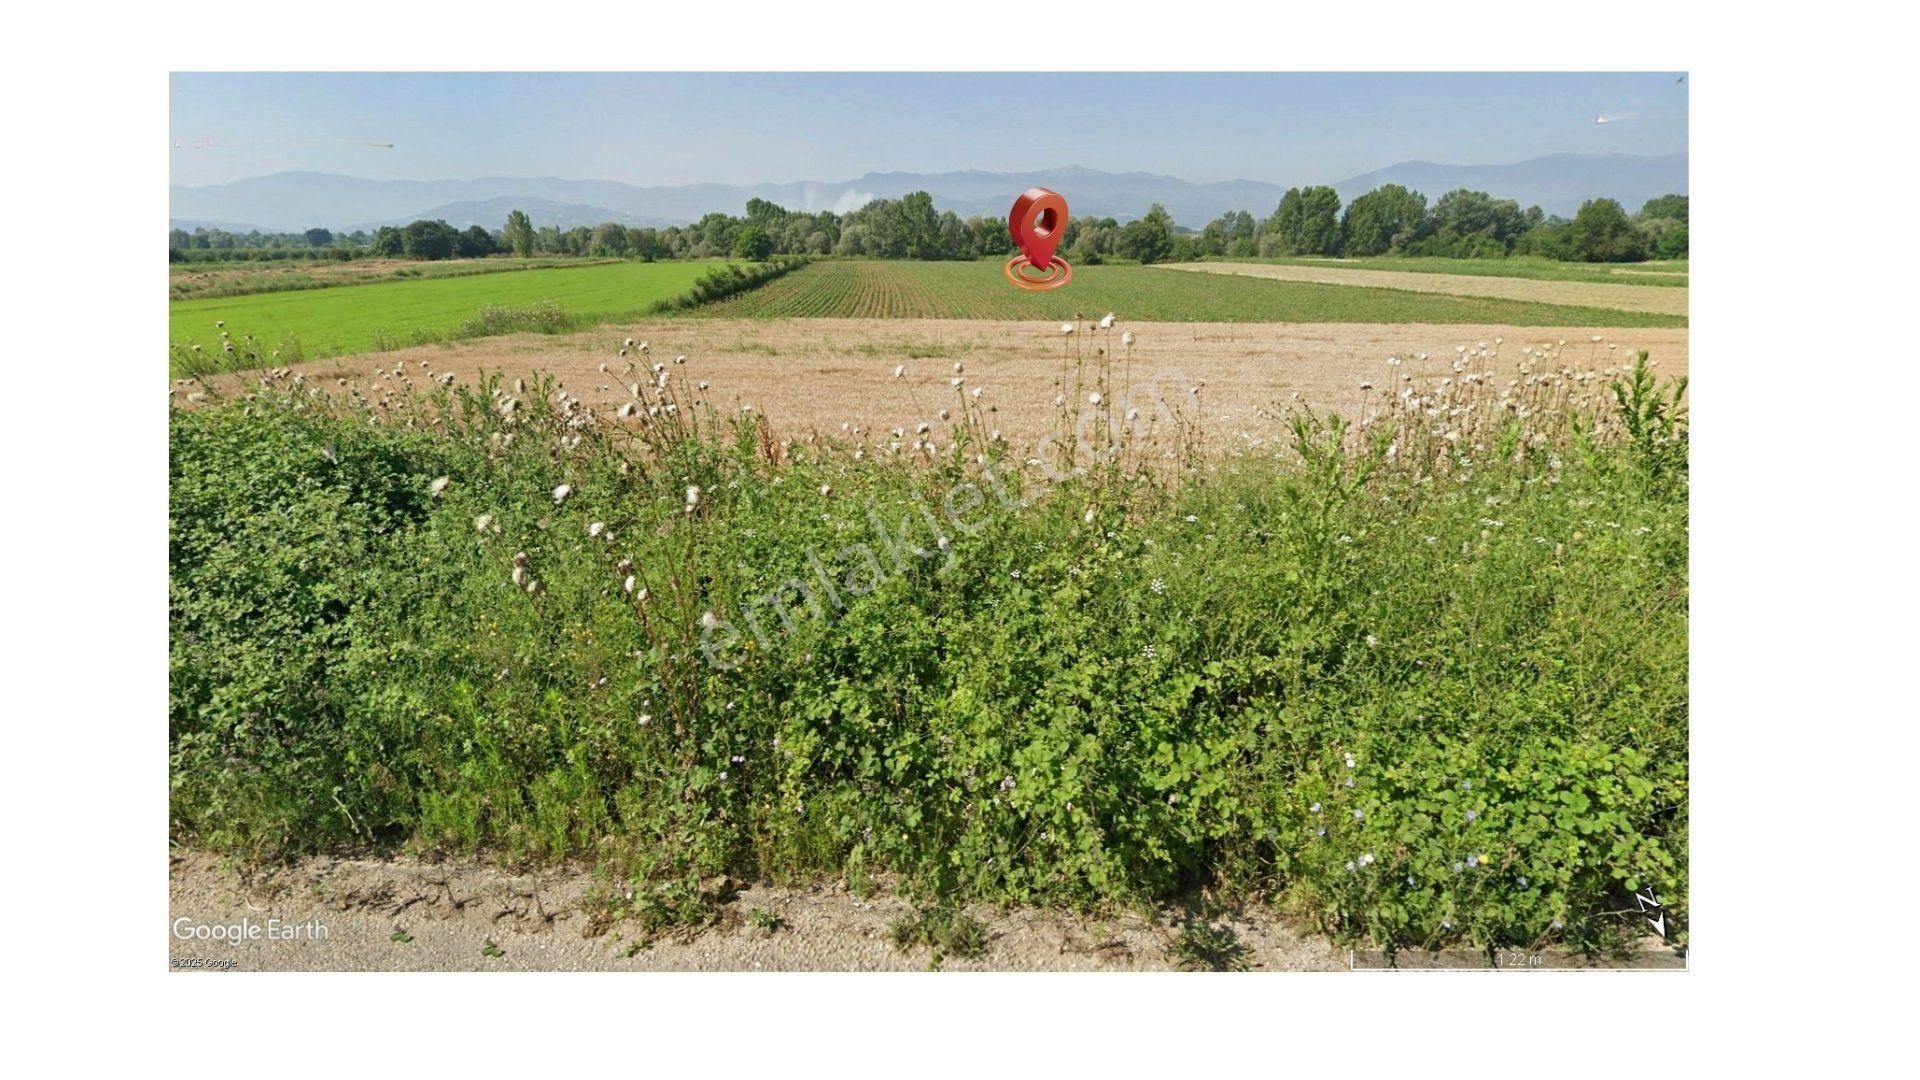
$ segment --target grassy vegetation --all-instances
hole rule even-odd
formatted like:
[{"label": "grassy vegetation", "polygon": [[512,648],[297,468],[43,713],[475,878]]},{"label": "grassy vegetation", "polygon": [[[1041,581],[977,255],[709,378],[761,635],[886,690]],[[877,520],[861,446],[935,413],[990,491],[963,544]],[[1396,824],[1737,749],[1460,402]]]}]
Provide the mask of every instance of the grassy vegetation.
[{"label": "grassy vegetation", "polygon": [[246,328],[261,348],[313,358],[444,339],[487,306],[521,308],[555,304],[577,326],[635,315],[689,291],[699,279],[722,263],[692,262],[633,262],[355,285],[307,291],[173,302],[170,306],[170,342],[177,347],[200,345],[205,353],[219,349],[221,325]]},{"label": "grassy vegetation", "polygon": [[1686,260],[1619,264],[1618,269],[1633,273],[1617,273],[1600,264],[1560,262],[1535,256],[1517,256],[1487,259],[1397,256],[1351,257],[1347,258],[1291,257],[1209,259],[1205,261],[1260,263],[1502,277],[1594,283],[1684,287],[1688,284],[1688,264]]},{"label": "grassy vegetation", "polygon": [[428,280],[502,272],[595,266],[619,261],[573,258],[496,258],[401,263],[386,259],[369,259],[339,262],[259,263],[170,263],[169,292],[171,300],[202,299],[369,284],[381,281]]},{"label": "grassy vegetation", "polygon": [[[971,900],[1090,904],[1218,894],[1279,899],[1341,936],[1412,946],[1459,942],[1595,947],[1639,930],[1630,891],[1652,885],[1681,927],[1687,907],[1687,437],[1678,395],[1641,368],[1615,385],[1530,351],[1524,375],[1486,349],[1462,355],[1450,380],[1381,399],[1366,427],[1295,411],[1290,450],[1215,459],[1198,454],[1189,392],[1143,402],[1089,356],[1061,413],[1062,441],[1041,467],[1014,459],[960,384],[951,420],[921,435],[780,443],[757,414],[720,414],[694,386],[700,364],[663,365],[621,415],[594,414],[550,385],[455,386],[379,409],[287,377],[170,417],[171,832],[176,839],[254,857],[301,851],[483,852],[515,863],[588,858],[629,883],[648,929],[706,919],[709,875],[795,880],[887,874],[939,913]],[[971,949],[965,923],[943,916],[906,925],[903,942]],[[1195,963],[1230,963],[1232,942],[1194,939]]]},{"label": "grassy vegetation", "polygon": [[1381,289],[1275,281],[1223,275],[1178,274],[1151,267],[1108,265],[1075,268],[1072,285],[1054,292],[1021,292],[1005,283],[999,261],[960,262],[823,261],[761,289],[699,310],[696,314],[717,317],[818,317],[1072,320],[1076,313],[1128,311],[1134,319],[1151,321],[1457,323],[1594,327],[1687,325],[1681,316]]}]

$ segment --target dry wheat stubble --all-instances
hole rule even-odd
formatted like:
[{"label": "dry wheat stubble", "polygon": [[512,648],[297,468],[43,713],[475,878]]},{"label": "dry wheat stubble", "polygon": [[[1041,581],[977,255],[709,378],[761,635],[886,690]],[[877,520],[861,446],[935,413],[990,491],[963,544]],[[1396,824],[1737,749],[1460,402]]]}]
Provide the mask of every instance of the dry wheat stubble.
[{"label": "dry wheat stubble", "polygon": [[[393,387],[400,379],[374,379],[373,370],[398,371],[423,390],[433,374],[451,373],[464,382],[492,370],[513,378],[549,371],[586,405],[610,412],[626,399],[616,355],[624,337],[648,341],[654,362],[686,354],[686,364],[668,366],[673,377],[711,385],[702,395],[724,412],[750,405],[784,435],[840,435],[843,423],[878,431],[936,420],[942,407],[958,412],[952,365],[965,364],[965,391],[982,387],[981,405],[995,408],[988,420],[1018,446],[1032,446],[1053,429],[1057,380],[1077,349],[1093,365],[1099,348],[1112,349],[1116,385],[1130,372],[1136,386],[1161,372],[1163,387],[1201,386],[1197,405],[1209,440],[1222,447],[1272,436],[1277,429],[1259,413],[1287,404],[1296,391],[1313,407],[1357,417],[1393,377],[1445,375],[1456,346],[1499,341],[1505,367],[1516,365],[1525,345],[1565,341],[1564,362],[1578,369],[1625,366],[1635,350],[1648,350],[1666,376],[1688,373],[1686,328],[1571,328],[1406,324],[1117,323],[1110,334],[1081,325],[1074,335],[1062,335],[1058,323],[951,320],[666,320],[558,336],[527,334],[318,361],[299,367],[320,386]],[[1120,344],[1123,330],[1136,335],[1131,351]],[[1407,358],[1403,366],[1388,368],[1390,354]]]}]

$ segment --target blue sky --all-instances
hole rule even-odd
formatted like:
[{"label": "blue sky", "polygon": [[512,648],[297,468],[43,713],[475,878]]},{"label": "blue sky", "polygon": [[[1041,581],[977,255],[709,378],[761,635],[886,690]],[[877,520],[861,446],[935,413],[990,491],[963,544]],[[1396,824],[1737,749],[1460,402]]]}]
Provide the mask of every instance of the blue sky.
[{"label": "blue sky", "polygon": [[1332,182],[1407,159],[1483,165],[1556,153],[1679,153],[1687,149],[1687,92],[1675,73],[1394,74],[739,74],[175,73],[170,80],[171,181],[196,186],[298,168],[378,179],[460,179],[490,176],[552,176],[659,184],[850,179],[870,171],[1022,170],[1073,164],[1109,170],[1165,173],[1200,182],[1240,178],[1290,184]]}]

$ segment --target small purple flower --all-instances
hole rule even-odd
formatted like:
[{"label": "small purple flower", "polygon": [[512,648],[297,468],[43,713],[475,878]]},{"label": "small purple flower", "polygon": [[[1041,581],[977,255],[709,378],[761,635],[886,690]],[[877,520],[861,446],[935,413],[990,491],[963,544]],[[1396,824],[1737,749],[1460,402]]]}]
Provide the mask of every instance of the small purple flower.
[{"label": "small purple flower", "polygon": [[1525,888],[1529,886],[1529,879],[1523,875],[1518,877],[1518,883],[1520,887]]},{"label": "small purple flower", "polygon": [[1015,786],[1015,779],[1011,774],[1005,776],[999,785],[1000,790],[1005,791],[1011,791]]},{"label": "small purple flower", "polygon": [[745,756],[735,755],[729,760],[733,764],[740,764],[745,762]]},{"label": "small purple flower", "polygon": [[1353,817],[1356,822],[1364,820],[1364,812],[1358,808],[1353,811]]},{"label": "small purple flower", "polygon": [[1316,815],[1322,813],[1322,805],[1318,802],[1314,802],[1310,808],[1310,812]]},{"label": "small purple flower", "polygon": [[1469,855],[1466,860],[1466,865],[1471,868],[1476,868],[1479,864],[1479,856],[1475,855]]},{"label": "small purple flower", "polygon": [[1477,812],[1473,810],[1467,810],[1465,815],[1465,819],[1469,824],[1477,820]]}]

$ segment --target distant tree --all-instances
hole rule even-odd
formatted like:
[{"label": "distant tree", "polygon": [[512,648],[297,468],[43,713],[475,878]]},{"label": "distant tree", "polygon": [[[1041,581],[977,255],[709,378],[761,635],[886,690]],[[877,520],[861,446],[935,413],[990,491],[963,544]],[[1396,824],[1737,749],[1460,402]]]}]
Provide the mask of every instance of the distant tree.
[{"label": "distant tree", "polygon": [[1485,192],[1456,188],[1434,203],[1427,237],[1413,249],[1414,253],[1452,257],[1504,257],[1530,226],[1529,218],[1514,200],[1497,200]]},{"label": "distant tree", "polygon": [[690,254],[699,257],[725,256],[730,253],[735,231],[739,226],[739,221],[723,213],[713,212],[704,216],[694,225],[688,228]]},{"label": "distant tree", "polygon": [[911,259],[941,259],[944,255],[941,239],[941,224],[930,194],[924,191],[913,191],[904,196],[896,206],[904,257]]},{"label": "distant tree", "polygon": [[376,231],[371,244],[373,252],[378,255],[390,257],[399,257],[405,253],[405,244],[403,235],[400,229],[390,226],[381,226]]},{"label": "distant tree", "polygon": [[627,253],[627,241],[626,228],[616,223],[608,222],[593,228],[590,249],[594,254],[606,256],[621,256]]},{"label": "distant tree", "polygon": [[864,254],[867,241],[867,229],[864,223],[857,220],[846,225],[842,230],[839,238],[832,247],[832,254],[852,256]]},{"label": "distant tree", "polygon": [[1224,214],[1218,221],[1222,225],[1226,244],[1226,254],[1235,257],[1248,257],[1255,253],[1257,225],[1251,213],[1243,209]]},{"label": "distant tree", "polygon": [[1426,221],[1427,202],[1425,196],[1397,184],[1387,184],[1355,198],[1347,208],[1343,219],[1344,253],[1350,256],[1378,255],[1392,250],[1405,248],[1417,239]]},{"label": "distant tree", "polygon": [[1568,236],[1568,248],[1572,259],[1590,262],[1611,262],[1638,261],[1646,258],[1648,249],[1645,239],[1616,200],[1600,198],[1587,201],[1581,206],[1570,225]]},{"label": "distant tree", "polygon": [[1169,260],[1173,252],[1173,221],[1163,205],[1154,202],[1145,216],[1130,223],[1120,230],[1114,252],[1124,258],[1131,258],[1147,264]]},{"label": "distant tree", "polygon": [[763,231],[771,234],[784,224],[790,215],[787,210],[774,203],[756,197],[748,200],[745,207],[747,222],[761,227]]},{"label": "distant tree", "polygon": [[327,228],[312,228],[305,231],[304,238],[309,246],[318,248],[330,245],[333,241],[333,234]]},{"label": "distant tree", "polygon": [[[1004,215],[989,216],[977,215],[967,219],[965,224],[968,235],[968,249],[977,256],[1003,256],[1013,252],[1013,243]],[[1078,219],[1069,219],[1069,231],[1078,223]]]},{"label": "distant tree", "polygon": [[748,224],[738,229],[734,234],[730,253],[732,258],[756,261],[764,261],[774,253],[774,240],[760,226]]},{"label": "distant tree", "polygon": [[1683,195],[1670,194],[1648,200],[1634,217],[1634,224],[1643,235],[1651,252],[1661,258],[1685,258],[1688,250],[1688,226],[1689,198]]},{"label": "distant tree", "polygon": [[1254,255],[1257,227],[1254,219],[1248,211],[1241,210],[1227,212],[1204,227],[1194,241],[1195,251],[1200,255],[1245,257]]},{"label": "distant tree", "polygon": [[527,214],[520,210],[516,209],[509,212],[503,232],[505,243],[518,257],[527,258],[533,253],[535,236],[534,228]]},{"label": "distant tree", "polygon": [[1226,255],[1227,248],[1226,228],[1223,219],[1216,219],[1204,226],[1199,235],[1191,241],[1192,250],[1196,256],[1212,257]]},{"label": "distant tree", "polygon": [[402,229],[404,251],[408,258],[426,260],[438,260],[450,258],[454,254],[456,231],[442,219],[414,221]]},{"label": "distant tree", "polygon": [[628,242],[628,251],[631,256],[648,261],[670,257],[671,251],[658,230],[651,228],[629,229]]},{"label": "distant tree", "polygon": [[494,254],[496,247],[492,234],[482,226],[474,225],[457,235],[455,242],[455,254],[461,258],[479,258]]},{"label": "distant tree", "polygon": [[1340,249],[1340,200],[1332,187],[1290,188],[1266,223],[1265,232],[1278,236],[1286,254],[1299,255],[1337,255]]},{"label": "distant tree", "polygon": [[934,257],[944,259],[971,259],[973,255],[969,234],[963,221],[953,211],[943,211],[938,218],[938,248]]},{"label": "distant tree", "polygon": [[1688,222],[1689,197],[1685,195],[1669,194],[1647,200],[1637,216],[1642,219],[1664,219],[1673,220],[1684,224]]},{"label": "distant tree", "polygon": [[1510,254],[1519,255],[1530,255],[1557,260],[1568,260],[1572,258],[1569,249],[1569,239],[1570,222],[1557,216],[1546,218],[1523,234],[1515,242]]},{"label": "distant tree", "polygon": [[1660,234],[1655,242],[1654,253],[1659,259],[1685,259],[1689,257],[1688,238],[1688,226],[1684,221],[1667,229]]},{"label": "distant tree", "polygon": [[[1074,234],[1072,242],[1066,246],[1066,256],[1077,265],[1099,265],[1106,257],[1117,254],[1122,230],[1113,218],[1075,219],[1069,228],[1069,233]],[[1079,224],[1081,227],[1075,235],[1072,224]]]}]

